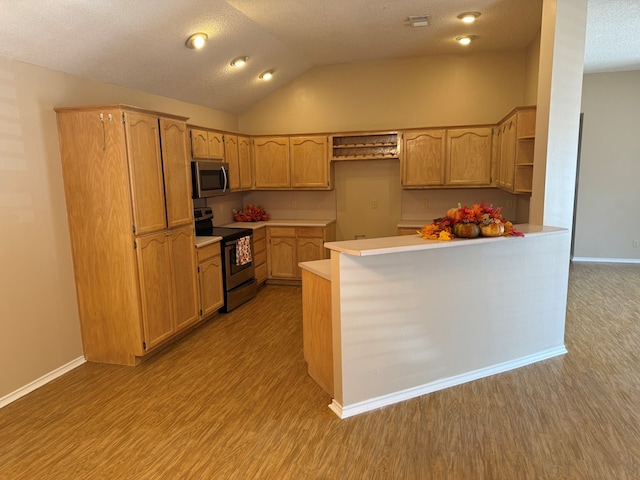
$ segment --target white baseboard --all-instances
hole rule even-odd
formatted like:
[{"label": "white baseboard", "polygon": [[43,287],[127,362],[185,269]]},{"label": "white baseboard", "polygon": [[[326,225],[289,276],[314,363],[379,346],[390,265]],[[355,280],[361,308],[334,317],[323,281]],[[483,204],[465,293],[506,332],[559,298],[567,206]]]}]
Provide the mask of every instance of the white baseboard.
[{"label": "white baseboard", "polygon": [[406,400],[447,388],[518,368],[567,353],[565,345],[503,363],[447,378],[416,387],[356,403],[345,407],[333,400],[329,407],[338,416],[343,419]]},{"label": "white baseboard", "polygon": [[85,357],[80,357],[72,361],[39,378],[15,391],[1,398],[0,399],[0,409],[42,386],[70,371],[86,362]]},{"label": "white baseboard", "polygon": [[629,263],[636,264],[640,263],[640,259],[626,258],[607,258],[585,257],[573,257],[571,260],[575,262],[581,262],[604,263]]}]

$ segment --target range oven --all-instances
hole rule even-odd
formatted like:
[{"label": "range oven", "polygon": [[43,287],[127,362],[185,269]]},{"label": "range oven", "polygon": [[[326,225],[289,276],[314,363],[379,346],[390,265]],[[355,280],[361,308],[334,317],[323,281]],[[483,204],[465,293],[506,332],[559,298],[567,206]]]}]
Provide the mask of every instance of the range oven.
[{"label": "range oven", "polygon": [[221,249],[223,280],[223,284],[225,304],[220,311],[229,312],[254,297],[257,292],[257,284],[254,273],[253,250],[253,230],[249,228],[230,228],[213,226],[213,215],[211,207],[202,207],[194,209],[196,236],[219,236],[223,238],[220,243]]}]

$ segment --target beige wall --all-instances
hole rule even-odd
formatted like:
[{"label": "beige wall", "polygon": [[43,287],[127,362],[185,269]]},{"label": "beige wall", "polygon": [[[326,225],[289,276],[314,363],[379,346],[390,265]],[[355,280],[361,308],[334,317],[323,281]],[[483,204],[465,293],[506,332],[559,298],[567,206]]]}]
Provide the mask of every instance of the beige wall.
[{"label": "beige wall", "polygon": [[536,105],[537,98],[540,52],[540,43],[541,37],[540,32],[532,41],[528,47],[526,53],[526,67],[525,90],[525,96],[524,105]]},{"label": "beige wall", "polygon": [[0,224],[2,228],[0,255],[0,332],[0,401],[11,393],[81,357],[82,352],[59,154],[54,107],[86,104],[123,103],[191,117],[195,123],[219,128],[237,129],[237,120],[235,116],[174,100],[84,79],[0,58]]},{"label": "beige wall", "polygon": [[516,52],[450,56],[436,56],[319,67],[311,69],[240,116],[240,127],[242,131],[253,134],[318,132],[397,129],[414,127],[496,123],[514,107],[524,103],[527,60],[526,51]]},{"label": "beige wall", "polygon": [[589,74],[584,76],[582,104],[583,120],[582,142],[576,213],[574,257],[617,260],[626,259],[640,262],[640,248],[633,246],[633,240],[640,240],[640,225],[637,221],[637,208],[640,203],[640,144],[638,140],[640,120],[640,71]]}]

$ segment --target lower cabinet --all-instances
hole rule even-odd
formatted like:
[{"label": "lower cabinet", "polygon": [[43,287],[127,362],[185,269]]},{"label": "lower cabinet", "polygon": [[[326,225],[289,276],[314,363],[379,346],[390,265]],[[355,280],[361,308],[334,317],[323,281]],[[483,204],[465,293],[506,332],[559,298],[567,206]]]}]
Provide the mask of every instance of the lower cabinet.
[{"label": "lower cabinet", "polygon": [[328,252],[324,247],[324,242],[335,240],[335,223],[325,227],[267,227],[268,257],[268,279],[301,280],[301,271],[297,263],[328,258]]},{"label": "lower cabinet", "polygon": [[397,234],[401,236],[404,235],[415,235],[419,229],[419,228],[402,227],[398,227]]},{"label": "lower cabinet", "polygon": [[266,228],[258,228],[254,230],[253,239],[253,260],[255,272],[254,274],[258,285],[263,284],[267,279],[267,253],[266,232]]},{"label": "lower cabinet", "polygon": [[200,315],[202,318],[207,317],[218,311],[224,304],[223,282],[222,271],[222,262],[219,242],[197,248],[198,256],[198,279],[200,294]]},{"label": "lower cabinet", "polygon": [[141,297],[142,321],[145,343],[144,348],[148,351],[167,340],[179,331],[197,322],[200,318],[198,314],[194,237],[193,229],[191,225],[136,237],[136,247]]}]

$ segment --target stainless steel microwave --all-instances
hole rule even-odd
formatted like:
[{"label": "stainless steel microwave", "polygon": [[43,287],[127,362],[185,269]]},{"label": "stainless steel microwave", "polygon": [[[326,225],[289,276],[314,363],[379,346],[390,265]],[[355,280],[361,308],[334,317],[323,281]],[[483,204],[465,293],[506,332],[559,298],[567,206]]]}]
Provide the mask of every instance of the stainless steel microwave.
[{"label": "stainless steel microwave", "polygon": [[191,162],[192,182],[192,194],[193,198],[205,198],[227,194],[229,187],[229,164],[224,162],[211,160],[199,160]]}]

